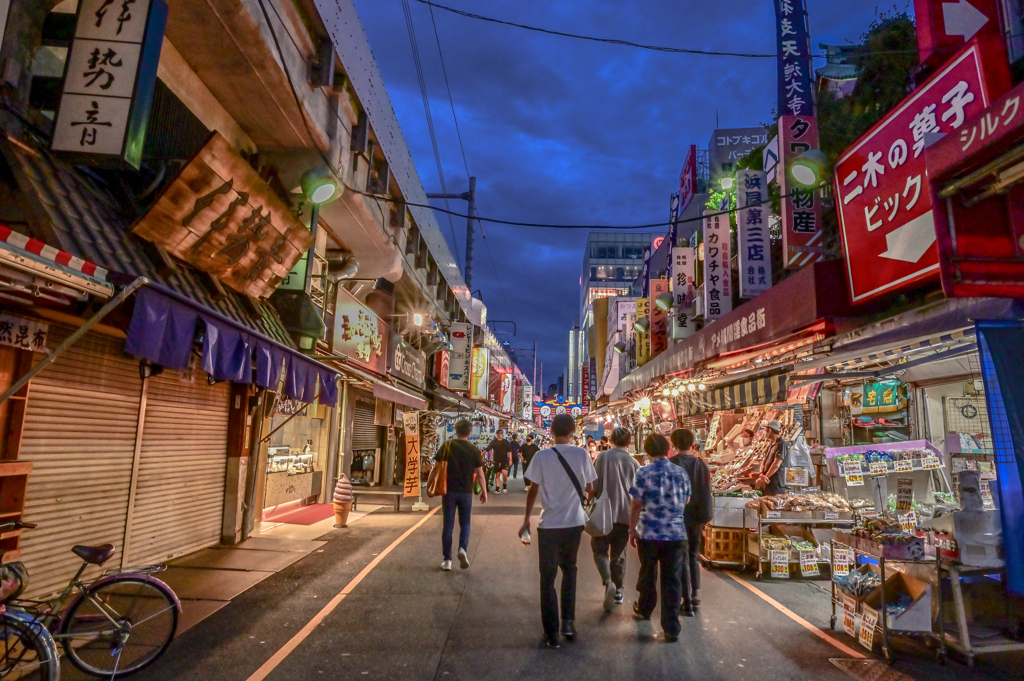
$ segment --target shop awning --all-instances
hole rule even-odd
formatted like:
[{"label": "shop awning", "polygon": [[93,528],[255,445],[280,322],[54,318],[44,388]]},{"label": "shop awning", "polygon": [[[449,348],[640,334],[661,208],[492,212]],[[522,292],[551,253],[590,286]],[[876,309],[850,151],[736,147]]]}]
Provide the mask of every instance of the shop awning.
[{"label": "shop awning", "polygon": [[866,354],[829,365],[828,368],[833,371],[843,370],[858,366],[897,359],[906,354],[928,349],[945,349],[949,346],[962,342],[974,341],[975,329],[971,327],[936,336],[915,342]]},{"label": "shop awning", "polygon": [[714,386],[703,392],[688,392],[679,397],[680,408],[678,413],[688,416],[714,411],[730,410],[787,401],[788,388],[788,374],[782,370],[768,372],[745,380]]},{"label": "shop awning", "polygon": [[[441,400],[456,408],[460,411],[473,411],[476,407],[476,403],[469,399],[457,393],[435,384],[431,385],[433,379],[428,379],[428,387],[427,392],[433,396],[436,400]],[[441,405],[434,405],[440,411],[448,411],[445,407]]]},{"label": "shop awning", "polygon": [[[813,401],[817,396],[823,383],[819,383],[807,384],[792,388],[788,391],[787,398],[787,403],[791,405],[803,404],[808,401]],[[823,374],[824,368],[819,368],[806,371],[794,372],[790,374],[790,380],[799,380],[800,377],[806,377]]]},{"label": "shop awning", "polygon": [[373,386],[373,393],[375,397],[389,401],[419,410],[426,410],[427,406],[427,402],[423,396],[415,394],[409,390],[385,383],[381,382],[375,382]]},{"label": "shop awning", "polygon": [[[254,334],[241,325],[157,284],[152,284],[136,293],[135,309],[128,330],[125,348],[127,353],[162,366],[184,371],[188,366],[199,322],[203,321],[201,367],[215,380],[246,384],[254,383],[265,389],[278,390],[283,372],[283,395],[302,402],[311,402],[318,397],[321,403],[332,406],[337,402],[336,370],[308,358],[295,350],[268,338]],[[253,357],[256,361],[255,378],[253,374]]]},{"label": "shop awning", "polygon": [[[111,298],[115,292],[114,287],[107,279],[107,271],[101,267],[33,238],[23,235],[0,223],[0,265],[14,269],[28,277],[25,285],[31,288],[33,276],[69,289],[68,293],[84,298],[81,294],[88,294],[103,298]],[[18,282],[12,281],[4,286],[19,289]],[[57,293],[64,293],[58,288]]]},{"label": "shop awning", "polygon": [[[748,364],[753,360],[769,360],[782,356],[799,349],[812,345],[825,339],[825,333],[811,333],[790,341],[772,345],[767,349],[761,349],[733,357],[727,358],[717,362],[709,363],[708,367],[714,369],[727,369],[739,367]],[[820,323],[819,328],[824,330],[824,323]]]}]

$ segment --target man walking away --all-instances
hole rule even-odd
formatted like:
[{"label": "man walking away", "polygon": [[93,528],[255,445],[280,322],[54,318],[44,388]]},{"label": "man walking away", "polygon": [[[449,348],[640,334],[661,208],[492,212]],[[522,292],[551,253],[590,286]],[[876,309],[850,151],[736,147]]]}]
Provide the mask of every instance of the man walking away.
[{"label": "man walking away", "polygon": [[634,486],[629,490],[632,498],[629,535],[631,544],[639,549],[640,571],[638,582],[639,598],[633,607],[635,618],[648,621],[657,605],[658,595],[656,583],[660,566],[661,606],[661,622],[666,642],[677,642],[681,630],[679,618],[682,593],[681,572],[682,562],[687,550],[687,538],[684,517],[685,508],[690,496],[690,484],[686,471],[668,461],[669,444],[665,437],[657,433],[647,436],[643,447],[652,462],[638,470]]},{"label": "man walking away", "polygon": [[[538,527],[538,543],[542,621],[545,643],[550,648],[559,648],[559,633],[569,640],[576,638],[574,622],[578,550],[587,516],[583,508],[584,495],[592,493],[596,472],[585,449],[569,445],[575,430],[575,420],[569,414],[559,414],[553,419],[551,427],[554,443],[551,448],[539,451],[533,457],[526,474],[532,485],[527,497],[524,523],[519,533],[520,537],[529,532],[533,507],[539,495],[543,508]],[[561,625],[559,629],[559,603],[555,590],[555,581],[559,568],[562,572],[561,591]]]},{"label": "man walking away", "polygon": [[525,485],[524,491],[528,492],[531,485],[529,478],[525,475],[533,457],[540,448],[534,442],[534,435],[528,434],[525,439],[525,443],[520,449],[520,455],[522,459]]},{"label": "man walking away", "polygon": [[[467,441],[472,429],[472,423],[467,420],[460,420],[455,425],[456,440],[450,440],[441,446],[435,458],[438,462],[447,461],[446,493],[442,497],[443,524],[442,541],[443,558],[442,570],[450,571],[452,562],[452,543],[456,511],[459,519],[460,531],[458,558],[462,569],[468,569],[470,565],[467,552],[470,535],[470,527],[473,496],[474,473],[480,481],[485,481],[482,455],[474,445]],[[487,498],[486,484],[483,484],[480,496],[481,503],[486,503]]]},{"label": "man walking away", "polygon": [[503,438],[503,431],[498,430],[495,437],[488,445],[486,450],[491,452],[493,461],[495,466],[494,492],[497,494],[507,491],[508,470],[511,464],[511,449],[508,441]]},{"label": "man walking away", "polygon": [[602,497],[610,507],[613,524],[611,532],[603,537],[592,537],[591,544],[595,561],[605,587],[604,610],[611,611],[614,605],[623,604],[622,592],[626,561],[625,550],[629,540],[629,524],[631,501],[629,490],[634,484],[639,463],[625,451],[632,439],[629,429],[619,427],[614,430],[611,437],[613,448],[600,452],[596,462],[597,480],[595,484],[595,497]]},{"label": "man walking away", "polygon": [[520,445],[518,442],[516,435],[511,435],[510,438],[509,445],[511,452],[511,469],[513,478],[517,478],[520,456]]},{"label": "man walking away", "polygon": [[696,456],[695,438],[691,430],[685,429],[675,429],[670,436],[677,454],[669,460],[686,471],[691,483],[691,495],[684,514],[688,546],[688,560],[684,560],[682,575],[683,597],[682,605],[684,612],[697,609],[700,604],[698,593],[700,582],[700,553],[702,544],[704,525],[713,518],[713,503],[710,480],[710,472],[706,463]]}]

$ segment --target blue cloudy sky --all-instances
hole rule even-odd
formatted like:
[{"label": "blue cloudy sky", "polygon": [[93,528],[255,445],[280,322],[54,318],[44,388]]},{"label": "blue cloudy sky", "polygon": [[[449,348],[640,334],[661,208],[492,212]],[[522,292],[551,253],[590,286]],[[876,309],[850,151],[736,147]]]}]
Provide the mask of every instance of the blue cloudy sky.
[{"label": "blue cloudy sky", "polygon": [[[676,187],[680,166],[690,143],[705,148],[718,119],[721,127],[743,127],[769,121],[775,98],[776,60],[668,54],[539,34],[433,10],[470,173],[478,177],[479,214],[524,222],[621,225],[666,221],[669,197]],[[665,46],[772,54],[775,48],[773,2],[764,0],[434,0],[438,3],[497,18],[569,32]],[[477,233],[473,288],[481,290],[491,318],[517,321],[516,348],[537,343],[546,385],[559,375],[567,361],[568,333],[579,307],[579,283],[586,232],[485,225],[486,246]],[[355,0],[423,184],[429,193],[440,189],[401,0]],[[446,92],[429,7],[410,1],[448,191],[464,192],[468,181]],[[812,44],[855,42],[873,20],[877,8],[893,9],[874,0],[808,0]],[[465,220],[454,219],[455,251],[464,255]],[[439,221],[452,246],[447,218],[439,215]],[[464,211],[464,202],[453,202],[452,210]],[[913,11],[905,0],[896,7]]]}]

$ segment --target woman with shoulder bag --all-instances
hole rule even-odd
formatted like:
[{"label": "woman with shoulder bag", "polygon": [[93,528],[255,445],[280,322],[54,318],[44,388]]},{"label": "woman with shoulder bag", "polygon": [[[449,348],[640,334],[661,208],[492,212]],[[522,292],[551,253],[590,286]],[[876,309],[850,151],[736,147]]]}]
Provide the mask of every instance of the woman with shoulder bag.
[{"label": "woman with shoulder bag", "polygon": [[595,502],[608,506],[600,510],[610,515],[612,520],[611,531],[604,536],[595,536],[590,539],[595,562],[602,579],[605,591],[603,606],[609,613],[615,606],[623,603],[623,587],[626,559],[625,550],[629,540],[629,521],[631,501],[629,489],[633,486],[639,463],[625,451],[632,439],[629,429],[618,427],[611,434],[612,448],[601,452],[596,461]]},{"label": "woman with shoulder bag", "polygon": [[[446,477],[442,499],[443,522],[442,541],[443,561],[441,570],[450,571],[452,564],[452,546],[455,518],[457,512],[460,526],[458,557],[462,569],[469,569],[468,549],[473,495],[474,476],[484,481],[483,459],[479,449],[467,441],[473,426],[467,419],[455,423],[456,438],[443,444],[435,458],[439,465],[443,462]],[[487,491],[485,486],[480,493],[480,503],[487,503]],[[428,490],[432,488],[432,479],[428,484]]]}]

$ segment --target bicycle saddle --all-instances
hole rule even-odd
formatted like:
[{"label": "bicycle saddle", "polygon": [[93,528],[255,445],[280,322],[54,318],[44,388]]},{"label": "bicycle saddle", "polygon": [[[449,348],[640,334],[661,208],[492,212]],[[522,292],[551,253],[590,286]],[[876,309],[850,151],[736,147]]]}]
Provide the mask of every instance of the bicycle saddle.
[{"label": "bicycle saddle", "polygon": [[109,559],[115,551],[114,545],[109,544],[105,544],[100,546],[94,547],[79,545],[73,547],[72,552],[84,561],[91,564],[97,565],[101,565]]}]

